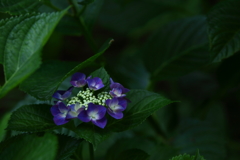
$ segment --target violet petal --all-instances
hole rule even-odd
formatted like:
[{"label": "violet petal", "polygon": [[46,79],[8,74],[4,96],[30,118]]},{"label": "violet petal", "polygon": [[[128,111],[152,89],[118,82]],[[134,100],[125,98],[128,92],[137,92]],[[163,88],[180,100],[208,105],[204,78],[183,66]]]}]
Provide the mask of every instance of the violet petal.
[{"label": "violet petal", "polygon": [[107,121],[106,117],[101,118],[103,119],[92,121],[92,123],[101,128],[104,128],[106,126],[107,122]]}]

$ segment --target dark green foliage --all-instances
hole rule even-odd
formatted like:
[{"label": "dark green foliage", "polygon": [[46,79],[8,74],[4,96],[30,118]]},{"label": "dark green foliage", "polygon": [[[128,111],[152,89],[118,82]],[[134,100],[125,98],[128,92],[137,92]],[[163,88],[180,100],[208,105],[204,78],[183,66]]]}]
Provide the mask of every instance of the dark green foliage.
[{"label": "dark green foliage", "polygon": [[110,46],[111,42],[112,41],[107,41],[100,51],[95,55],[89,58],[83,62],[77,65],[76,63],[68,62],[51,61],[44,63],[40,69],[38,70],[25,81],[21,84],[20,88],[24,91],[38,99],[43,100],[49,100],[62,82],[68,77],[70,76],[79,70],[91,65],[99,56],[103,54],[106,49]]},{"label": "dark green foliage", "polygon": [[[240,0],[234,0],[60,0],[0,0],[0,122],[0,159],[7,160],[179,160],[240,160],[239,128],[240,82],[239,62],[240,58]],[[85,73],[86,77],[100,77],[105,87],[89,93],[88,86],[91,80],[82,88],[74,88],[69,98],[63,101],[66,107],[52,98],[55,91],[66,90],[71,86],[71,76],[77,72]],[[129,100],[125,109],[124,99],[112,100],[109,105],[104,98],[123,96],[122,86],[110,90],[110,78],[130,90],[125,98]],[[86,107],[79,110],[69,103],[77,103]],[[102,107],[91,104],[89,110],[88,103],[101,103]],[[105,94],[103,99],[102,94],[95,99],[101,91]],[[91,112],[91,106],[97,109]],[[109,37],[114,37],[114,39],[105,40]],[[118,92],[115,96],[112,92]],[[81,111],[80,120],[78,117]],[[99,118],[105,116],[103,120]],[[100,47],[106,41],[104,45]]]},{"label": "dark green foliage", "polygon": [[58,151],[57,153],[57,157],[54,159],[59,160],[64,160],[69,159],[69,158],[75,151],[82,141],[83,140],[78,140],[74,138],[63,135],[58,135],[59,145]]},{"label": "dark green foliage", "polygon": [[128,105],[127,109],[124,112],[124,118],[119,120],[113,120],[108,123],[107,127],[111,130],[116,132],[120,132],[134,127],[142,123],[146,118],[152,114],[157,110],[173,102],[158,94],[144,90],[131,90],[127,95],[127,96],[131,101]]},{"label": "dark green foliage", "polygon": [[214,62],[219,62],[223,59],[227,58],[231,56],[240,50],[240,41],[239,43],[240,35],[240,19],[239,15],[240,13],[239,9],[240,5],[240,1],[238,0],[227,0],[229,1],[224,1],[215,6],[209,13],[208,16],[209,35],[211,54],[211,60]]},{"label": "dark green foliage", "polygon": [[28,160],[34,160],[32,159],[39,160],[44,159],[53,160],[56,158],[55,157],[57,149],[57,137],[54,135],[47,133],[42,136],[38,136],[34,134],[24,134],[13,137],[0,143],[0,156],[2,160],[17,160],[21,159]]},{"label": "dark green foliage", "polygon": [[209,55],[207,47],[208,40],[207,40],[206,17],[196,17],[180,20],[163,27],[156,33],[151,37],[145,45],[144,49],[141,51],[143,55],[143,60],[145,63],[146,67],[151,74],[151,80],[166,79],[174,77],[178,77],[194,70],[202,66],[207,64],[209,59]]},{"label": "dark green foliage", "polygon": [[23,106],[12,113],[8,126],[7,130],[25,131],[27,132],[44,131],[46,130],[55,128],[56,126],[53,121],[52,119],[53,117],[50,112],[50,109],[51,105],[41,104],[36,104],[34,105],[29,105]]},{"label": "dark green foliage", "polygon": [[10,0],[12,1],[5,0],[1,0],[0,3],[0,12],[5,12],[9,13],[13,15],[17,15],[27,13],[36,11],[40,6],[42,6],[45,1],[51,1],[49,0],[37,0],[39,1],[33,0]]}]

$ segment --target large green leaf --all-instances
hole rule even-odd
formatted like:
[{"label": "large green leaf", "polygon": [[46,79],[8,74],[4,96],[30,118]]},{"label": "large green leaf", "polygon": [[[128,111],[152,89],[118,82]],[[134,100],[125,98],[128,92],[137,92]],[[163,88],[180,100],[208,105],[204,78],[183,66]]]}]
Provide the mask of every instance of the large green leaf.
[{"label": "large green leaf", "polygon": [[57,24],[62,17],[66,13],[66,9],[65,11],[47,14],[27,14],[17,17],[7,19],[0,21],[0,31],[1,35],[0,38],[0,52],[3,56],[4,62],[5,83],[2,87],[0,91],[0,98],[26,78],[38,68],[40,64],[40,56],[39,52],[48,39]]},{"label": "large green leaf", "polygon": [[[104,155],[106,155],[105,159],[108,160],[116,160],[121,158],[122,159],[128,158],[128,154],[127,154],[130,150],[134,152],[135,149],[135,151],[137,150],[141,152],[141,151],[145,151],[145,155],[144,153],[139,153],[144,157],[146,158],[149,153],[155,148],[156,142],[151,140],[144,136],[143,137],[139,136],[132,136],[134,137],[126,138],[118,138],[118,139],[113,141],[114,143],[113,145],[109,146],[109,148],[106,154]],[[120,137],[122,135],[117,135],[117,137]],[[133,153],[132,157],[133,155],[138,156]],[[139,156],[138,158],[140,159]],[[131,155],[130,153],[129,155]]]},{"label": "large green leaf", "polygon": [[55,135],[49,134],[44,134],[44,136],[38,136],[33,134],[29,135],[28,134],[24,134],[22,135],[16,136],[6,140],[0,143],[0,154],[1,160],[41,160],[45,159],[50,160],[54,160],[56,155],[57,147],[57,138]]},{"label": "large green leaf", "polygon": [[199,16],[196,17],[180,20],[172,23],[162,28],[149,39],[144,48],[141,52],[143,55],[143,60],[147,68],[151,74],[151,78],[155,80],[158,79],[165,79],[169,78],[176,77],[183,75],[200,67],[207,64],[209,58],[207,46],[208,41],[207,39],[206,18]]},{"label": "large green leaf", "polygon": [[0,0],[0,12],[4,12],[9,13],[13,15],[23,14],[26,13],[36,11],[42,4],[43,6],[43,1],[48,1],[46,0],[15,0]]},{"label": "large green leaf", "polygon": [[[174,142],[175,146],[180,149],[180,152],[183,153],[193,154],[195,153],[198,148],[204,157],[204,158],[214,160],[224,160],[226,155],[224,137],[224,132],[218,127],[217,123],[213,124],[206,121],[202,121],[193,119],[188,119],[190,120],[183,121],[180,128],[181,128]],[[216,113],[219,113],[215,111],[213,112],[218,116]],[[221,122],[217,122],[222,124],[224,124]],[[213,116],[209,118],[213,118]],[[216,119],[213,120],[217,121]]]},{"label": "large green leaf", "polygon": [[78,140],[74,138],[63,135],[58,135],[59,143],[58,153],[56,159],[57,160],[65,160],[69,158],[75,151],[79,145],[82,141],[83,140]]},{"label": "large green leaf", "polygon": [[211,56],[211,60],[214,62],[218,62],[225,58],[231,56],[235,53],[240,50],[240,11],[239,9],[240,5],[240,1],[238,0],[231,0],[227,1],[224,1],[215,6],[209,13],[208,16],[208,27],[210,43]]},{"label": "large green leaf", "polygon": [[24,91],[38,99],[42,100],[46,100],[51,99],[52,96],[59,86],[64,80],[65,79],[79,70],[80,70],[90,65],[101,55],[105,52],[105,51],[110,45],[112,41],[108,41],[98,53],[81,63],[77,65],[75,64],[77,63],[68,62],[50,61],[42,64],[42,65],[39,69],[20,85],[20,89]]},{"label": "large green leaf", "polygon": [[144,90],[132,90],[127,94],[127,98],[132,102],[128,104],[127,108],[124,112],[123,110],[124,116],[122,119],[118,120],[112,120],[107,124],[107,128],[113,131],[119,132],[122,131],[132,128],[142,123],[146,118],[152,114],[157,110],[173,102],[164,97],[163,97],[156,93],[151,92]]},{"label": "large green leaf", "polygon": [[91,143],[96,150],[97,145],[101,142],[103,141],[110,136],[111,132],[110,131],[106,129],[102,129],[96,126],[91,123],[82,123],[75,129],[73,129],[76,134],[80,137]]},{"label": "large green leaf", "polygon": [[103,26],[118,33],[126,35],[130,33],[135,31],[136,34],[145,35],[142,33],[148,33],[153,30],[157,27],[162,25],[168,22],[176,19],[191,15],[191,12],[190,14],[186,12],[188,7],[190,8],[186,3],[186,1],[179,3],[179,1],[171,1],[163,2],[165,1],[147,0],[140,0],[120,1],[104,0],[107,2],[103,6],[103,8],[100,14],[99,23]]},{"label": "large green leaf", "polygon": [[7,128],[8,130],[25,131],[29,132],[30,130],[31,132],[38,131],[44,131],[46,130],[55,128],[56,126],[53,121],[53,117],[51,114],[50,109],[51,105],[41,104],[35,104],[31,105],[27,105],[20,108],[13,112],[12,114]]}]

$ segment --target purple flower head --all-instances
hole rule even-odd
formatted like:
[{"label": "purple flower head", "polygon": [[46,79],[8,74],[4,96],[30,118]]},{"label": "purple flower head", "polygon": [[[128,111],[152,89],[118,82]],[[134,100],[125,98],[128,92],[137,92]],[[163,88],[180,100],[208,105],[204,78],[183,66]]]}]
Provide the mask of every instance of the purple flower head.
[{"label": "purple flower head", "polygon": [[78,73],[73,74],[70,82],[74,87],[82,87],[86,85],[86,78],[85,74],[77,72]]},{"label": "purple flower head", "polygon": [[105,107],[100,105],[96,105],[92,103],[89,103],[88,105],[88,109],[86,110],[81,111],[79,115],[78,116],[79,119],[84,122],[90,122],[90,121],[95,125],[101,128],[104,128],[106,126],[107,122],[107,120],[105,116],[106,112],[106,108]]},{"label": "purple flower head", "polygon": [[74,104],[69,105],[70,110],[69,111],[67,114],[66,118],[69,119],[77,118],[80,112],[85,109],[85,107],[78,103]]},{"label": "purple flower head", "polygon": [[112,97],[125,97],[126,95],[124,94],[130,90],[128,89],[123,87],[120,83],[115,83],[110,77],[110,83],[111,81],[110,87],[111,91],[109,92]]},{"label": "purple flower head", "polygon": [[106,100],[106,104],[109,108],[107,110],[108,114],[114,118],[117,119],[121,119],[123,116],[122,110],[123,111],[126,109],[127,105],[127,101],[125,99],[121,98],[112,98],[114,99],[110,99]]},{"label": "purple flower head", "polygon": [[59,101],[60,102],[58,102],[53,106],[51,108],[51,112],[54,117],[53,120],[54,121],[56,125],[61,125],[66,123],[70,120],[66,120],[66,117],[69,110],[69,106],[68,108],[64,103]]},{"label": "purple flower head", "polygon": [[57,99],[60,100],[64,100],[70,96],[74,87],[70,87],[69,89],[65,91],[66,90],[59,90],[54,93],[52,97]]},{"label": "purple flower head", "polygon": [[88,77],[86,81],[87,81],[88,85],[88,86],[90,89],[95,91],[100,89],[104,87],[104,85],[101,79],[97,77],[93,78],[90,77],[92,76]]}]

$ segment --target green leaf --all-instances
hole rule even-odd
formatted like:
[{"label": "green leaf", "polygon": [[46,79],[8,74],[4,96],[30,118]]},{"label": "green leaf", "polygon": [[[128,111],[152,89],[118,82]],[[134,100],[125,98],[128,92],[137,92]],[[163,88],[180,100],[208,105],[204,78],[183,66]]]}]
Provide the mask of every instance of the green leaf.
[{"label": "green leaf", "polygon": [[5,113],[3,117],[1,118],[0,125],[0,141],[2,141],[4,139],[6,131],[5,129],[7,128],[7,125],[11,115],[11,113]]},{"label": "green leaf", "polygon": [[113,119],[107,124],[107,128],[113,131],[118,132],[126,130],[134,127],[142,123],[146,118],[152,114],[157,110],[173,102],[163,97],[156,93],[151,92],[144,90],[131,90],[129,93],[128,91],[127,98],[132,102],[128,104],[127,108],[124,112],[123,110],[124,116],[122,119],[118,120]]},{"label": "green leaf", "polygon": [[240,13],[239,9],[240,5],[240,1],[238,0],[230,0],[228,1],[224,1],[215,6],[209,13],[208,16],[208,28],[210,43],[211,56],[211,60],[214,62],[219,62],[223,59],[231,56],[240,50]]},{"label": "green leaf", "polygon": [[74,132],[80,137],[84,139],[93,145],[94,149],[96,149],[97,145],[106,139],[110,136],[111,132],[106,129],[102,129],[90,123],[83,123],[79,125],[78,125],[76,129],[74,129]]},{"label": "green leaf", "polygon": [[145,152],[143,150],[137,149],[129,149],[131,150],[126,150],[121,153],[120,156],[118,156],[116,160],[123,160],[121,159],[128,160],[147,160],[149,157],[149,155]]},{"label": "green leaf", "polygon": [[205,160],[203,157],[198,154],[198,155],[193,156],[186,154],[182,154],[184,155],[181,155],[174,157],[171,159],[169,160]]},{"label": "green leaf", "polygon": [[[112,40],[106,42],[98,53],[81,63],[77,65],[75,64],[77,63],[68,62],[50,61],[42,64],[42,65],[39,69],[20,85],[20,89],[24,91],[38,99],[43,100],[49,100],[62,82],[68,77],[78,71],[86,67],[91,65],[98,57],[104,53],[106,49],[110,46]],[[70,86],[70,81],[69,84]]]},{"label": "green leaf", "polygon": [[0,0],[0,12],[5,12],[14,15],[22,14],[31,12],[36,11],[39,7],[43,5],[43,1],[47,1],[45,0],[14,0],[10,0],[12,1],[6,0]]},{"label": "green leaf", "polygon": [[56,126],[53,121],[53,117],[51,114],[50,109],[51,105],[41,104],[34,104],[30,105],[27,105],[20,108],[13,112],[10,119],[7,129],[9,130],[24,131],[31,132],[40,131],[44,131],[50,129],[54,129]]},{"label": "green leaf", "polygon": [[31,135],[25,134],[13,137],[4,141],[0,143],[0,154],[1,160],[34,160],[41,160],[45,159],[50,160],[54,160],[55,158],[56,153],[57,149],[57,137],[54,135],[50,134],[46,133],[48,134],[44,134],[44,136],[39,136],[32,134]]},{"label": "green leaf", "polygon": [[[220,120],[219,124],[215,123],[210,123],[207,121],[202,121],[194,119],[188,119],[190,120],[183,121],[181,125],[180,126],[180,130],[178,135],[175,139],[174,143],[177,148],[181,149],[181,153],[195,154],[193,153],[195,153],[197,149],[199,149],[201,153],[206,159],[217,160],[224,160],[225,158],[226,150],[225,152],[224,132],[220,129],[218,125],[222,125],[223,124]],[[218,117],[218,113],[220,112],[214,111],[213,115],[215,113]],[[219,119],[214,119],[214,115],[210,118],[216,121]]]},{"label": "green leaf", "polygon": [[149,39],[144,48],[141,52],[143,55],[143,60],[145,63],[146,67],[151,74],[151,78],[155,80],[158,79],[166,79],[180,76],[197,69],[202,66],[207,64],[209,59],[209,55],[207,47],[208,40],[207,39],[206,18],[199,16],[196,17],[180,20],[172,23],[162,28]]},{"label": "green leaf", "polygon": [[83,140],[78,140],[74,138],[63,135],[58,135],[59,143],[58,153],[56,159],[57,160],[65,160],[69,158],[70,158],[70,157],[75,151],[79,145],[82,141]]},{"label": "green leaf", "polygon": [[45,14],[27,14],[17,17],[7,19],[0,21],[0,34],[1,32],[0,41],[0,53],[4,53],[4,65],[5,83],[2,87],[0,91],[0,98],[25,79],[39,67],[40,63],[40,51],[48,39],[57,24],[62,17],[66,13],[66,9],[65,11],[53,13]]},{"label": "green leaf", "polygon": [[[100,12],[102,6],[104,2],[104,0],[95,0],[95,1],[87,5],[86,9],[83,14],[84,15],[82,15],[84,19],[86,24],[87,24],[90,29],[94,27],[93,26]],[[90,2],[93,0],[88,0],[86,1],[89,1]],[[84,0],[85,2],[86,0]]]},{"label": "green leaf", "polygon": [[[136,150],[143,151],[147,152],[143,155],[143,157],[147,157],[147,156],[155,147],[156,142],[154,141],[148,140],[150,139],[145,136],[141,137],[142,136],[134,136],[130,138],[119,138],[117,140],[111,141],[116,142],[111,146],[110,146],[106,154],[106,160],[116,160],[120,158],[125,160],[126,153],[129,153],[130,150]],[[119,137],[122,135],[120,134],[116,136]],[[133,156],[138,156],[134,154],[133,154]],[[122,154],[124,154],[124,158],[123,156]],[[127,136],[129,137],[129,135]],[[142,154],[141,152],[140,154]]]}]

